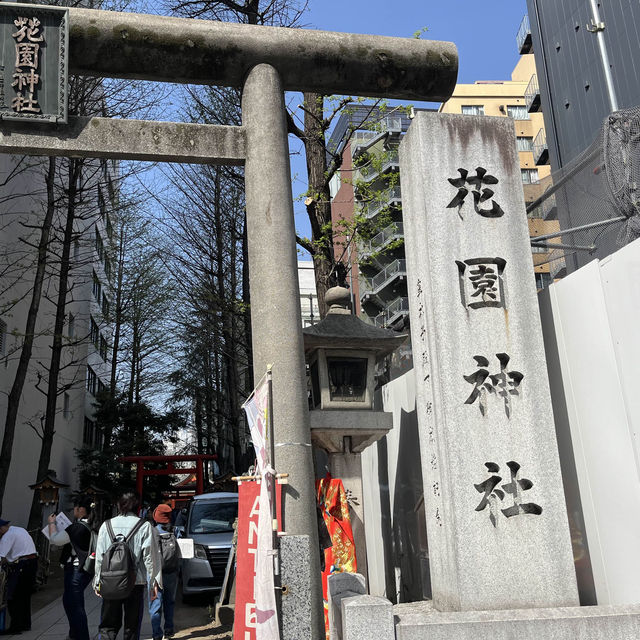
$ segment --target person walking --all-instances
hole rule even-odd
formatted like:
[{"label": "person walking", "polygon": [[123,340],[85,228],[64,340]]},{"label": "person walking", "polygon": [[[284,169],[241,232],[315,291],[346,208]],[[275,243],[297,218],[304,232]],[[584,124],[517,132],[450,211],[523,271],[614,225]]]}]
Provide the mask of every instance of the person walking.
[{"label": "person walking", "polygon": [[[139,636],[144,604],[144,595],[145,585],[149,584],[149,600],[154,601],[162,585],[161,562],[158,545],[152,525],[136,516],[140,505],[140,497],[132,492],[126,492],[119,498],[118,505],[119,515],[103,523],[99,530],[97,542],[94,587],[96,594],[103,598],[102,602],[101,621],[99,625],[100,637],[105,640],[115,640],[120,628],[124,625],[124,640],[136,640]],[[124,543],[130,549],[135,584],[124,598],[114,598],[107,591],[102,579],[103,568],[107,579],[107,563],[116,558],[125,564],[122,553],[104,553],[120,545],[120,552]]]},{"label": "person walking", "polygon": [[7,606],[10,618],[10,625],[4,630],[0,631],[0,635],[9,635],[20,634],[31,629],[31,597],[35,585],[37,569],[37,555],[34,541],[24,528],[10,525],[8,520],[0,519],[0,560],[8,563],[7,598]]},{"label": "person walking", "polygon": [[[153,640],[167,640],[174,637],[174,608],[177,589],[181,555],[171,523],[172,509],[169,504],[160,504],[153,513],[162,561],[162,578],[163,586],[156,599],[149,602],[149,607],[152,629]],[[162,616],[164,615],[164,632],[163,634]]]},{"label": "person walking", "polygon": [[84,597],[84,593],[93,576],[93,572],[90,567],[91,561],[87,562],[87,558],[91,552],[95,557],[95,541],[92,549],[92,543],[94,527],[94,513],[91,505],[92,501],[89,496],[77,495],[74,501],[74,522],[61,531],[57,529],[55,513],[48,516],[48,522],[50,541],[54,546],[63,546],[60,562],[64,569],[64,581],[63,604],[69,623],[69,638],[73,640],[90,640]]}]

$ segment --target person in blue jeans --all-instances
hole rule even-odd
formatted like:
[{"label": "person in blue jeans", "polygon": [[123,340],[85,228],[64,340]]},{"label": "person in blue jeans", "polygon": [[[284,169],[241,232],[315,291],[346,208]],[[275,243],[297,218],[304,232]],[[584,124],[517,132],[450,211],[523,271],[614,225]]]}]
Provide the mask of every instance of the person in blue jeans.
[{"label": "person in blue jeans", "polygon": [[92,503],[90,496],[78,495],[74,501],[74,522],[62,531],[58,531],[55,518],[55,514],[51,514],[48,519],[50,542],[57,546],[63,546],[60,561],[64,568],[64,581],[63,604],[69,623],[69,639],[74,640],[90,640],[84,597],[84,591],[94,576],[83,569],[91,545],[91,533],[94,528]]},{"label": "person in blue jeans", "polygon": [[[178,580],[180,560],[180,556],[171,523],[172,509],[168,504],[161,504],[153,511],[153,518],[156,524],[155,532],[162,555],[162,576],[163,588],[159,590],[157,598],[149,603],[149,609],[152,627],[152,634],[153,640],[168,640],[174,636],[174,611]],[[164,632],[163,634],[162,616],[164,615]]]}]

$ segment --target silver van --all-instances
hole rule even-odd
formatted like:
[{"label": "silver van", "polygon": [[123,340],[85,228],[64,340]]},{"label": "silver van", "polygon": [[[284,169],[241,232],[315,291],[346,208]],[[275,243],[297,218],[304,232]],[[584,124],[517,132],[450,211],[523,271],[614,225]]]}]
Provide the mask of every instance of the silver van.
[{"label": "silver van", "polygon": [[182,594],[187,597],[201,593],[218,591],[222,587],[230,549],[232,545],[233,525],[238,513],[238,493],[215,492],[195,496],[189,506],[185,524],[181,537],[194,539],[194,558],[182,559]]}]

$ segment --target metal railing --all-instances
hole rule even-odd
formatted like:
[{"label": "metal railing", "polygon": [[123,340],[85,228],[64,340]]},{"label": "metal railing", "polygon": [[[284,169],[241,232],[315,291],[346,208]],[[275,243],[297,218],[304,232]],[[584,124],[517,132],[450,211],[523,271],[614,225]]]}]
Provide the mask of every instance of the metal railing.
[{"label": "metal railing", "polygon": [[545,220],[548,218],[554,219],[557,216],[549,216],[555,210],[556,206],[556,202],[555,195],[553,194],[541,202],[536,208],[526,214],[528,218],[537,218]]},{"label": "metal railing", "polygon": [[381,271],[372,278],[365,278],[364,281],[365,285],[363,288],[366,293],[375,293],[384,287],[387,283],[398,275],[406,275],[406,259],[397,259],[389,264],[386,268]]},{"label": "metal railing", "polygon": [[360,147],[367,147],[376,139],[387,133],[402,133],[403,127],[403,120],[401,116],[388,116],[373,124],[374,128],[370,130],[359,130],[354,132],[352,136],[351,152],[353,157],[360,149]]},{"label": "metal railing", "polygon": [[521,23],[516,37],[517,47],[520,54],[529,53],[531,50],[531,30],[529,16],[525,15]]},{"label": "metal railing", "polygon": [[401,200],[401,187],[396,186],[380,194],[380,199],[365,203],[360,205],[360,211],[368,218],[372,218],[384,208],[388,206],[392,201],[397,200],[397,201]]},{"label": "metal railing", "polygon": [[361,255],[365,256],[379,250],[393,239],[403,236],[403,223],[392,223],[379,233],[368,241],[362,242],[360,248],[359,248]]},{"label": "metal railing", "polygon": [[538,80],[536,74],[532,75],[532,76],[525,92],[525,100],[528,112],[537,112],[540,107],[540,93]]},{"label": "metal railing", "polygon": [[398,151],[396,147],[384,153],[384,156],[379,165],[377,161],[375,163],[371,162],[361,167],[357,168],[361,178],[367,181],[371,181],[377,176],[383,173],[389,168],[397,166],[399,161],[398,158]]},{"label": "metal railing", "polygon": [[382,312],[374,318],[374,323],[375,325],[383,328],[387,326],[400,316],[409,312],[409,306],[408,297],[398,297]]},{"label": "metal railing", "polygon": [[533,149],[534,161],[537,165],[540,164],[544,164],[548,159],[548,148],[547,144],[545,131],[541,128],[536,136],[534,140]]},{"label": "metal railing", "polygon": [[369,130],[358,130],[353,133],[352,138],[352,149],[355,150],[359,146],[365,144],[378,135],[378,132]]}]

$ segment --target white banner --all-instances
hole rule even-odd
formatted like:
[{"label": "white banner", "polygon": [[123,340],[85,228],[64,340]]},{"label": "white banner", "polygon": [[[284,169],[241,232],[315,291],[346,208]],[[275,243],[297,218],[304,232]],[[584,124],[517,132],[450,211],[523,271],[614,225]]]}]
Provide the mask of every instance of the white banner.
[{"label": "white banner", "polygon": [[269,387],[265,375],[243,406],[245,410],[256,455],[258,468],[258,472],[261,476],[269,462],[269,449],[267,423],[268,423],[268,401]]},{"label": "white banner", "polygon": [[280,640],[276,603],[274,580],[274,559],[271,496],[271,483],[275,481],[275,473],[269,462],[269,452],[270,448],[268,428],[269,385],[264,377],[244,406],[257,459],[258,471],[261,477],[256,554],[255,559],[254,593],[255,597],[256,640]]}]

